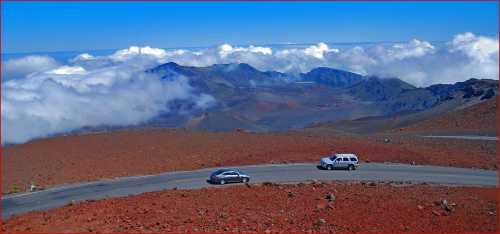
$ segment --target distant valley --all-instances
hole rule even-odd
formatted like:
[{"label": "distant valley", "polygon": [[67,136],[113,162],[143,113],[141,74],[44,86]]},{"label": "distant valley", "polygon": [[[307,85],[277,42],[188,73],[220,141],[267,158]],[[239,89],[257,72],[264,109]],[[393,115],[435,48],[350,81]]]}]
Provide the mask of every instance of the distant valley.
[{"label": "distant valley", "polygon": [[[206,67],[191,67],[183,66],[170,62],[145,71],[157,75],[165,79],[174,79],[179,76],[186,76],[196,92],[209,94],[215,98],[217,104],[206,110],[192,110],[193,103],[179,102],[174,105],[175,110],[159,116],[144,124],[146,126],[181,128],[216,131],[227,131],[239,128],[254,131],[277,131],[309,127],[326,122],[339,122],[367,118],[394,118],[394,116],[413,116],[404,124],[408,124],[447,112],[461,109],[498,96],[498,81],[486,79],[471,79],[453,84],[440,84],[422,88],[418,88],[397,78],[381,78],[373,76],[365,76],[345,71],[323,67],[314,69],[307,73],[289,74],[271,71],[262,72],[246,64],[219,64]],[[353,131],[356,132],[371,131],[366,129]]]}]

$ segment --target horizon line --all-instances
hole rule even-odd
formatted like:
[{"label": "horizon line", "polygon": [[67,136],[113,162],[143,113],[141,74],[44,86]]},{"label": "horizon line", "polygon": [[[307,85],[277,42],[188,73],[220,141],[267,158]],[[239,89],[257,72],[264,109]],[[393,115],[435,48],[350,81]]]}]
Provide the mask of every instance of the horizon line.
[{"label": "horizon line", "polygon": [[[396,43],[404,43],[410,40],[400,40],[398,41],[368,41],[346,42],[320,42],[322,41],[314,42],[297,42],[299,43],[291,42],[280,42],[276,43],[256,44],[233,44],[225,42],[208,46],[191,46],[169,47],[156,47],[152,46],[150,47],[157,48],[166,50],[183,49],[202,49],[213,48],[219,46],[223,44],[229,44],[233,46],[266,46],[270,47],[275,46],[301,46],[314,45],[320,43],[325,43],[330,45],[334,44],[343,45],[366,44],[373,44]],[[128,48],[131,46],[137,46],[135,45],[130,45],[129,47],[121,48],[94,49],[65,50],[43,51],[37,51],[15,52],[10,52],[6,53],[0,50],[0,55],[24,55],[31,54],[54,53],[67,53],[86,52],[109,51],[115,51]],[[432,40],[427,42],[436,43],[443,43],[447,41],[443,40]],[[143,45],[145,46],[151,46],[149,45]]]}]

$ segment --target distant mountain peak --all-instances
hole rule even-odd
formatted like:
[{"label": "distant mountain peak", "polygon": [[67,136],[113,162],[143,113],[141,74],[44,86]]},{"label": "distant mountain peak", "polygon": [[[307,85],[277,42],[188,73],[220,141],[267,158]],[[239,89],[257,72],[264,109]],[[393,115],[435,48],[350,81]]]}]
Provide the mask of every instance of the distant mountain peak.
[{"label": "distant mountain peak", "polygon": [[308,81],[312,81],[316,83],[327,85],[336,88],[343,88],[351,86],[359,82],[364,78],[358,74],[346,71],[325,67],[319,67],[314,69],[313,69],[307,73],[300,75],[303,80]]}]

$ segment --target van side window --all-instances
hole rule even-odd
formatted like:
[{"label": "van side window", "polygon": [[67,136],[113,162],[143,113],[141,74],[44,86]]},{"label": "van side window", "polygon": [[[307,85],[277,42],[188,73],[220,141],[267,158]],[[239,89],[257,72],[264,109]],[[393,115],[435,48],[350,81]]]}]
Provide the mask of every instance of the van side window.
[{"label": "van side window", "polygon": [[350,161],[357,161],[357,159],[355,158],[350,158]]},{"label": "van side window", "polygon": [[349,161],[349,159],[348,158],[344,158],[341,160],[345,161]]}]

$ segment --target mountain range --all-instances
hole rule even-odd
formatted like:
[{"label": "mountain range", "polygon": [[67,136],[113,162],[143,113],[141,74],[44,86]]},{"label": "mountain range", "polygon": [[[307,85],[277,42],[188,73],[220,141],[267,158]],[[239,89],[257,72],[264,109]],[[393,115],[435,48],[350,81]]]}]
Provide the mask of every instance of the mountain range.
[{"label": "mountain range", "polygon": [[339,122],[370,118],[388,118],[396,116],[417,116],[408,119],[416,120],[463,108],[498,96],[498,81],[486,79],[471,79],[453,84],[439,84],[426,87],[416,87],[397,78],[384,78],[373,76],[364,76],[351,72],[325,67],[316,68],[306,73],[289,74],[272,71],[260,71],[247,64],[217,64],[206,67],[198,67],[182,66],[171,62],[146,70],[146,72],[158,75],[163,79],[174,79],[179,76],[186,76],[195,92],[209,94],[215,98],[216,103],[213,107],[203,110],[192,109],[193,104],[185,101],[175,102],[169,113],[163,114],[146,123],[147,126],[174,127],[215,131],[226,131],[238,128],[254,131],[276,131],[308,127],[327,122]]}]

